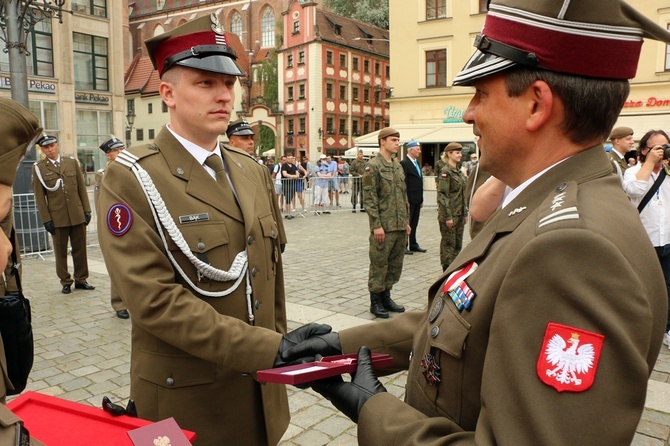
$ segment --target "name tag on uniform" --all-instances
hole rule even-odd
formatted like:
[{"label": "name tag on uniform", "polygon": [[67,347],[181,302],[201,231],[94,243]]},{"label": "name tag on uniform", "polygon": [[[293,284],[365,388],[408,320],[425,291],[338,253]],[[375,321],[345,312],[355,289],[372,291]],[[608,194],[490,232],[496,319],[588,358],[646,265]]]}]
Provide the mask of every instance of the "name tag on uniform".
[{"label": "name tag on uniform", "polygon": [[207,221],[210,219],[208,213],[202,213],[198,214],[194,214],[182,216],[178,217],[181,224],[194,223],[196,222]]}]

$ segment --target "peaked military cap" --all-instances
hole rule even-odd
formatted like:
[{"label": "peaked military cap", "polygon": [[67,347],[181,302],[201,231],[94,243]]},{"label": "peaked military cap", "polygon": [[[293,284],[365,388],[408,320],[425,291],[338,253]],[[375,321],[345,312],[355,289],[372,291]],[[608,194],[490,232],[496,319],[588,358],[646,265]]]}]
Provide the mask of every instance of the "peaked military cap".
[{"label": "peaked military cap", "polygon": [[228,45],[226,35],[223,28],[215,14],[209,14],[190,21],[170,31],[146,40],[145,44],[154,67],[161,76],[174,65],[189,67],[211,72],[226,74],[236,76],[241,76],[245,74],[236,62],[237,56],[234,50]]},{"label": "peaked military cap", "polygon": [[101,144],[99,148],[105,153],[125,147],[122,141],[118,138],[113,135],[110,135],[110,138]]},{"label": "peaked military cap", "polygon": [[226,131],[228,137],[235,135],[243,136],[244,135],[255,135],[249,123],[241,119],[229,124],[229,125]]},{"label": "peaked military cap", "polygon": [[58,140],[55,136],[49,135],[48,135],[44,133],[36,142],[39,146],[43,147],[57,142]]},{"label": "peaked military cap", "polygon": [[607,79],[630,79],[635,76],[643,37],[670,43],[670,33],[646,17],[622,0],[491,0],[482,33],[475,40],[476,51],[454,80],[453,85],[471,85],[477,80],[519,65],[544,69],[568,74]]},{"label": "peaked military cap", "polygon": [[18,103],[8,98],[0,98],[0,184],[12,185],[16,176],[17,167],[29,148],[34,144],[36,140],[42,132],[42,128],[39,124],[38,119],[27,109]]},{"label": "peaked military cap", "polygon": [[400,135],[398,131],[392,128],[388,127],[381,129],[378,135],[378,139],[383,139],[390,136],[395,136],[399,137]]},{"label": "peaked military cap", "polygon": [[618,127],[614,128],[610,134],[610,140],[612,141],[615,139],[622,138],[631,135],[635,134],[634,133],[633,129],[629,127],[621,126],[622,127]]}]

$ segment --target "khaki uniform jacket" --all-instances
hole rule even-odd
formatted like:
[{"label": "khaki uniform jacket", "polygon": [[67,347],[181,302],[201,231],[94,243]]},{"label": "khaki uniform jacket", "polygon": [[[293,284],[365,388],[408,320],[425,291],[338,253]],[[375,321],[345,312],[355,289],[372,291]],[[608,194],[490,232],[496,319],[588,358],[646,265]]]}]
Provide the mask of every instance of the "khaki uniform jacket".
[{"label": "khaki uniform jacket", "polygon": [[[339,333],[344,352],[354,352],[360,344],[393,354],[398,367],[406,366],[409,355],[408,339],[414,337],[406,387],[406,403],[387,393],[376,395],[366,402],[359,417],[358,442],[365,445],[425,445],[429,444],[534,446],[541,445],[630,445],[645,404],[647,382],[660,349],[666,321],[667,295],[661,268],[636,211],[625,196],[601,145],[567,159],[537,179],[505,208],[497,212],[474,240],[464,249],[441,278],[429,289],[427,311],[406,313],[390,321],[349,329]],[[537,369],[547,325],[552,322],[605,336],[592,387],[582,392],[560,392],[540,381]],[[458,311],[451,299],[440,297],[444,278],[474,261],[480,266],[465,281],[476,295],[471,310]],[[421,358],[431,352],[441,368],[441,382],[434,386],[427,382],[420,369]]]},{"label": "khaki uniform jacket", "polygon": [[452,219],[466,216],[466,204],[465,191],[467,182],[466,178],[459,169],[447,164],[441,170],[437,193],[438,215],[438,220],[443,222]]},{"label": "khaki uniform jacket", "polygon": [[[624,158],[620,158],[613,148],[608,153],[609,158],[612,160],[612,172],[618,175],[622,178],[624,173],[629,166]],[[620,171],[616,168],[615,163],[620,167]]]},{"label": "khaki uniform jacket", "polygon": [[[60,156],[60,172],[48,158],[33,164],[33,189],[38,209],[43,223],[52,221],[55,227],[65,227],[74,226],[85,223],[85,212],[91,212],[91,209],[83,176],[78,160],[71,157]],[[36,171],[38,168],[47,187],[54,187],[59,178],[63,179],[61,186],[53,192],[46,190],[37,176]]]},{"label": "khaki uniform jacket", "polygon": [[[100,232],[100,244],[112,281],[132,315],[131,396],[136,402],[140,417],[155,421],[173,416],[181,427],[197,432],[196,445],[221,445],[225,444],[272,445],[277,444],[288,424],[289,418],[286,389],[283,385],[257,383],[253,373],[273,366],[281,339],[287,328],[283,274],[280,245],[286,242],[273,186],[265,169],[240,149],[221,146],[240,205],[226,201],[216,182],[164,127],[153,145],[127,149],[106,170],[101,186],[99,218],[107,220],[107,212],[115,203],[124,203],[131,209],[133,221],[127,233],[116,237],[106,228]],[[230,296],[214,298],[197,293],[175,270],[167,255],[146,198],[137,179],[127,166],[119,162],[125,152],[139,156],[138,164],[149,173],[169,212],[192,252],[205,262],[227,271],[239,251],[248,250],[254,325],[248,323],[244,281]],[[191,282],[208,292],[228,289],[233,282],[199,281],[197,271],[167,235],[169,249]]]},{"label": "khaki uniform jacket", "polygon": [[399,162],[392,160],[387,162],[382,155],[379,153],[367,163],[363,177],[363,203],[369,217],[370,231],[382,227],[385,232],[394,231],[406,231],[409,223],[409,212],[404,171]]}]

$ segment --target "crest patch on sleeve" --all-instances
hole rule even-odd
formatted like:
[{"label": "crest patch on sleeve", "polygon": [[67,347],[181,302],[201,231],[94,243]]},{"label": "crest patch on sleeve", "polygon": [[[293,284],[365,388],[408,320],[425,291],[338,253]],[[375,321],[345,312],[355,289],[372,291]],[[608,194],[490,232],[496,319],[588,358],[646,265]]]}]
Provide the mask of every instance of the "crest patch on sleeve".
[{"label": "crest patch on sleeve", "polygon": [[110,206],[110,207],[107,213],[107,225],[110,232],[115,236],[120,237],[127,233],[131,227],[133,222],[133,215],[129,206],[124,203],[117,203]]}]

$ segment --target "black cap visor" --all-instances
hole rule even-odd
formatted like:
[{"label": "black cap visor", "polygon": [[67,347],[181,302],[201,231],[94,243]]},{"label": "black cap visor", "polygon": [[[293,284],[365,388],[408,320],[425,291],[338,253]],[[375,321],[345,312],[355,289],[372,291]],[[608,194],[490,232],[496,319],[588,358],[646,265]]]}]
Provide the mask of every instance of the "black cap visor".
[{"label": "black cap visor", "polygon": [[255,134],[251,129],[245,128],[247,129],[242,129],[233,131],[229,136],[236,136],[255,135]]},{"label": "black cap visor", "polygon": [[200,57],[194,56],[180,60],[174,63],[176,65],[198,69],[211,72],[225,74],[235,76],[245,76],[245,74],[236,62],[230,57],[218,54],[216,55],[208,55],[204,57]]},{"label": "black cap visor", "polygon": [[485,53],[477,49],[467,63],[454,79],[453,86],[471,86],[475,81],[488,76],[499,73],[516,65],[515,62],[493,54]]}]

